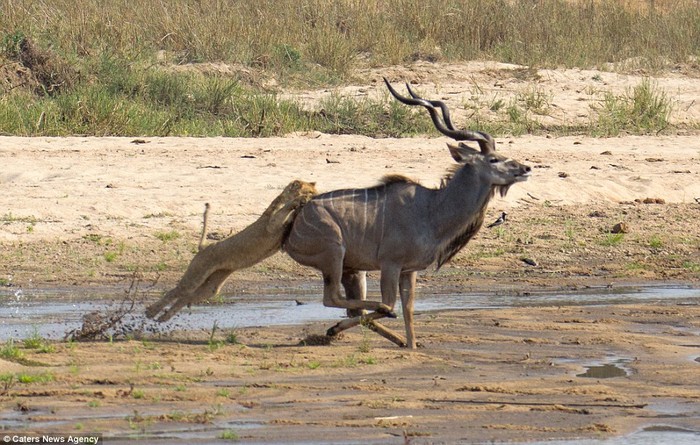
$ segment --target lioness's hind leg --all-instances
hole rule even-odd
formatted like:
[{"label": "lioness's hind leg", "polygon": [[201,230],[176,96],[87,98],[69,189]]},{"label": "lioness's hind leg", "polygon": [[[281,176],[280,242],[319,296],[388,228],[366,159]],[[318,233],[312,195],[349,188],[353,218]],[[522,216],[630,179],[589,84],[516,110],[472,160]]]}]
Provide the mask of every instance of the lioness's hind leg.
[{"label": "lioness's hind leg", "polygon": [[233,271],[226,269],[220,269],[211,274],[204,283],[193,292],[182,296],[175,300],[174,304],[165,311],[158,319],[159,322],[167,321],[183,308],[190,305],[216,296],[224,282]]},{"label": "lioness's hind leg", "polygon": [[160,313],[173,299],[173,290],[165,294],[161,299],[147,307],[145,312],[147,317],[152,319]]}]

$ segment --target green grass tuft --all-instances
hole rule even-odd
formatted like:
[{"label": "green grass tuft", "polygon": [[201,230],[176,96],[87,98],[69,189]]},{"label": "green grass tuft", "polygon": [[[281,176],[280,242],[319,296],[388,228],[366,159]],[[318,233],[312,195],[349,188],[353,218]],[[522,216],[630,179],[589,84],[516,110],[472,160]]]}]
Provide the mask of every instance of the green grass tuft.
[{"label": "green grass tuft", "polygon": [[0,358],[10,361],[16,361],[21,359],[24,357],[24,353],[15,345],[14,340],[11,339],[5,343],[0,349]]},{"label": "green grass tuft", "polygon": [[660,91],[648,78],[622,96],[606,92],[602,105],[597,108],[597,125],[592,127],[594,135],[605,136],[614,136],[624,132],[634,134],[658,133],[667,128],[669,124],[668,119],[672,110],[672,104],[664,91]]},{"label": "green grass tuft", "polygon": [[604,238],[600,240],[600,245],[608,247],[612,247],[620,245],[624,239],[624,234],[620,233],[614,234],[610,233],[606,234]]}]

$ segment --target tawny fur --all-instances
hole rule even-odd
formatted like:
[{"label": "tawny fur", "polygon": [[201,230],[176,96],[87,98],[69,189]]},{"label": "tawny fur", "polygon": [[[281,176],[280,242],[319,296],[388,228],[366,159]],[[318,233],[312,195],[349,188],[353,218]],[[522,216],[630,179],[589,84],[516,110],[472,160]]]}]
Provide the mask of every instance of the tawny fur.
[{"label": "tawny fur", "polygon": [[229,275],[235,271],[252,266],[280,250],[283,241],[298,210],[317,193],[314,183],[295,180],[288,185],[280,195],[276,198],[256,221],[242,231],[223,240],[204,247],[200,244],[200,250],[193,259],[176,287],[168,292],[158,301],[146,309],[146,315],[150,318],[158,317],[158,321],[167,321],[185,306],[216,296]]}]

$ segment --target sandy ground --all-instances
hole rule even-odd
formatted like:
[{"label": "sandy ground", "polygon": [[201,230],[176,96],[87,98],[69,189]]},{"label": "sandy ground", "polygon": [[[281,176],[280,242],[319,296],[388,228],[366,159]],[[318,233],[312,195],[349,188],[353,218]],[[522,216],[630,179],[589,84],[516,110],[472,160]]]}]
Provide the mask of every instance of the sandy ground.
[{"label": "sandy ground", "polygon": [[[700,389],[697,384],[700,322],[700,307],[694,306],[625,305],[610,307],[552,307],[424,313],[417,317],[418,332],[424,347],[415,352],[400,350],[369,331],[353,330],[330,346],[298,346],[305,334],[323,329],[317,325],[236,330],[236,343],[210,342],[206,333],[173,333],[174,339],[88,343],[57,343],[49,354],[26,350],[24,363],[1,362],[5,371],[52,377],[53,381],[29,384],[16,383],[0,393],[3,423],[9,431],[41,434],[102,433],[107,438],[204,442],[233,433],[244,443],[463,443],[586,437],[600,438],[628,433],[648,424],[695,432],[700,428]],[[611,378],[579,378],[587,366],[614,364],[629,374]]]},{"label": "sandy ground", "polygon": [[[112,437],[213,441],[219,436],[244,442],[331,441],[391,443],[442,443],[612,436],[657,423],[699,432],[700,393],[696,378],[700,353],[700,312],[697,301],[587,307],[571,306],[419,313],[415,324],[422,348],[415,352],[402,350],[369,332],[356,328],[330,346],[298,346],[308,334],[322,334],[332,321],[301,326],[248,328],[231,333],[182,332],[130,341],[52,344],[53,351],[42,353],[19,344],[24,357],[0,359],[0,406],[5,430],[41,433],[99,432]],[[442,138],[379,139],[311,134],[266,139],[116,138],[0,138],[0,278],[9,291],[59,288],[68,295],[74,286],[127,286],[135,271],[148,280],[158,278],[157,291],[173,287],[195,250],[205,201],[212,204],[210,229],[226,235],[250,224],[287,183],[296,178],[316,182],[319,190],[371,186],[387,173],[401,173],[434,187],[452,162]],[[530,181],[515,185],[505,199],[493,199],[486,221],[508,211],[508,223],[494,229],[483,229],[449,267],[420,275],[419,293],[494,291],[515,295],[535,291],[640,284],[697,284],[700,276],[700,145],[697,135],[596,139],[580,137],[524,137],[499,139],[499,150],[535,169]],[[266,285],[287,289],[318,283],[318,275],[280,254],[232,278],[224,291],[251,293]],[[609,379],[577,377],[587,365],[618,363],[626,375]],[[677,86],[689,113],[674,118],[697,120],[696,103],[682,95],[697,88],[697,78]],[[619,235],[609,233],[616,223],[626,223],[629,232]],[[21,375],[45,376],[32,384],[18,381]],[[466,91],[468,87],[456,84],[442,89]],[[372,295],[376,295],[376,274],[371,275]],[[621,76],[602,72],[602,80]],[[578,116],[574,108],[564,116]]]},{"label": "sandy ground", "polygon": [[456,123],[468,118],[479,121],[497,122],[506,119],[505,108],[513,104],[522,110],[529,109],[528,118],[537,122],[544,128],[587,126],[596,120],[596,110],[601,108],[607,94],[618,98],[630,96],[634,89],[646,81],[654,92],[670,102],[672,109],[669,119],[671,128],[676,130],[700,122],[700,65],[695,61],[685,65],[668,66],[664,72],[653,74],[637,68],[638,60],[633,58],[619,64],[607,66],[609,70],[579,69],[536,69],[521,65],[482,61],[448,64],[424,62],[417,62],[408,67],[370,68],[359,70],[355,77],[362,80],[354,84],[331,89],[289,92],[282,96],[300,101],[310,107],[317,107],[321,100],[336,95],[341,97],[368,98],[389,97],[381,77],[387,77],[398,89],[406,81],[425,98],[440,99],[448,105]]},{"label": "sandy ground", "polygon": [[[146,139],[144,145],[125,138],[0,139],[0,155],[3,159],[0,238],[3,280],[15,286],[118,283],[136,270],[161,277],[163,288],[175,282],[192,256],[201,227],[201,214],[205,202],[211,203],[210,229],[226,235],[249,225],[290,180],[297,178],[316,182],[319,190],[371,186],[385,174],[400,172],[435,187],[452,162],[442,138],[397,140],[311,134],[297,137],[262,139]],[[509,285],[520,283],[555,285],[579,284],[577,278],[611,281],[685,280],[698,278],[700,266],[697,223],[700,213],[700,145],[696,136],[629,137],[613,139],[527,137],[500,140],[500,150],[533,167],[532,179],[514,186],[505,199],[498,197],[491,202],[486,221],[495,220],[503,210],[509,213],[507,225],[483,231],[443,274],[451,278],[450,269],[460,269],[470,284]],[[304,279],[316,274],[300,268],[282,254],[238,277]],[[615,224],[625,222],[630,233],[618,236],[609,233]],[[538,266],[523,264],[523,258],[534,259]],[[513,279],[501,280],[505,273]]]}]

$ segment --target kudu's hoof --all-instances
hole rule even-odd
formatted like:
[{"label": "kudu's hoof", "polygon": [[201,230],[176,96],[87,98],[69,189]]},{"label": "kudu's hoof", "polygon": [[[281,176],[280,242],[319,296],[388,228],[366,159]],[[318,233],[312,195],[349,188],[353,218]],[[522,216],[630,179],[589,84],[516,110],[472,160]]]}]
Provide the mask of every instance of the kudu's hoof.
[{"label": "kudu's hoof", "polygon": [[334,337],[339,333],[338,328],[339,328],[339,324],[337,324],[333,326],[326,331],[326,336],[330,337]]},{"label": "kudu's hoof", "polygon": [[384,307],[380,306],[376,311],[378,313],[384,315],[388,318],[397,318],[397,314],[392,310],[386,307]]},{"label": "kudu's hoof", "polygon": [[352,318],[364,315],[367,313],[365,310],[361,309],[348,309],[347,312],[347,316],[348,318]]}]

